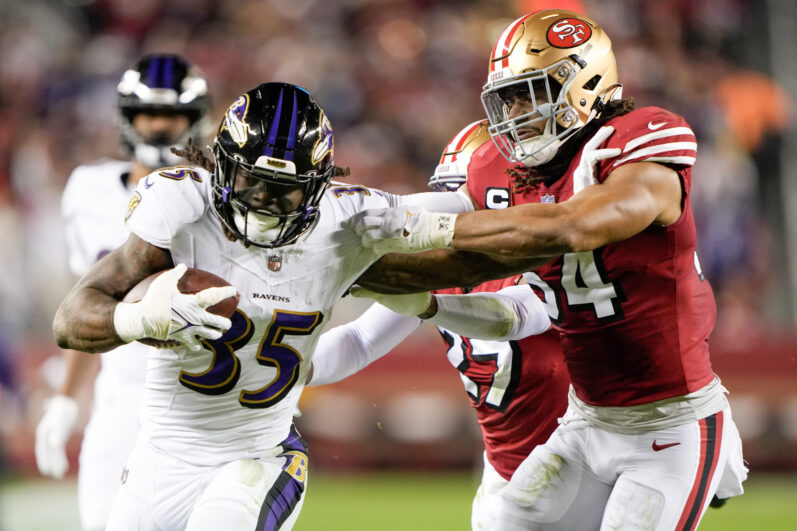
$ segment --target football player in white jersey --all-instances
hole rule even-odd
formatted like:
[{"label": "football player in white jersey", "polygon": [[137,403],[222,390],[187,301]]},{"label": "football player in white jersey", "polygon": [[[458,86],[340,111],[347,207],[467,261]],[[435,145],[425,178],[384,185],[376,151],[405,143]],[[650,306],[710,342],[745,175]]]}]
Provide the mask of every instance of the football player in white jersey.
[{"label": "football player in white jersey", "polygon": [[[126,224],[132,235],[124,244],[96,263],[68,294],[57,311],[53,327],[59,346],[99,353],[142,338],[178,341],[179,348],[149,350],[139,438],[122,474],[122,485],[111,512],[108,529],[291,529],[304,500],[308,460],[305,445],[293,427],[293,413],[309,372],[313,350],[334,304],[377,257],[348,226],[347,220],[359,210],[396,204],[388,194],[362,186],[330,182],[334,176],[347,172],[333,165],[333,130],[324,112],[306,91],[287,83],[266,83],[241,95],[227,110],[214,140],[212,161],[191,152],[198,165],[177,166],[153,172],[140,182],[128,209]],[[178,293],[177,282],[187,266],[203,269],[226,279],[232,286],[209,288],[192,295]],[[122,296],[145,277],[163,271],[138,303],[119,302]],[[230,319],[211,314],[205,308],[236,293],[240,295],[238,307]],[[463,194],[430,194],[437,205],[456,204],[452,211],[473,208]]]},{"label": "football player in white jersey", "polygon": [[[76,276],[82,275],[100,258],[123,243],[130,235],[124,224],[126,207],[139,180],[157,168],[174,164],[181,160],[169,151],[171,146],[185,146],[189,138],[199,140],[207,124],[208,98],[206,81],[197,69],[180,56],[168,54],[147,55],[125,72],[118,86],[122,142],[132,160],[126,161],[105,159],[75,168],[68,182],[62,200],[70,268]],[[38,467],[43,475],[61,478],[68,468],[65,448],[79,412],[75,394],[95,376],[93,410],[82,441],[78,474],[78,496],[81,527],[86,530],[105,529],[112,502],[119,487],[123,466],[134,445],[139,427],[140,396],[143,388],[146,347],[139,343],[130,343],[100,357],[68,349],[64,353],[65,375],[57,394],[48,401],[44,415],[37,428],[35,450]]]}]

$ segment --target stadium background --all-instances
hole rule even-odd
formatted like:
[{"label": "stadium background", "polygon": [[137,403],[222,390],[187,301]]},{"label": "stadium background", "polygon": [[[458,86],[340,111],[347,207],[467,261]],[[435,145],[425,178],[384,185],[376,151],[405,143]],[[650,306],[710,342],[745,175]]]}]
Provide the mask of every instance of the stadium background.
[{"label": "stadium background", "polygon": [[[102,156],[119,157],[114,90],[121,72],[145,52],[179,52],[201,67],[212,86],[214,123],[236,95],[266,80],[290,81],[309,89],[327,110],[336,134],[336,163],[352,168],[350,180],[401,193],[422,191],[444,145],[461,126],[484,115],[479,100],[489,52],[502,29],[519,14],[550,6],[575,8],[594,18],[611,35],[625,92],[642,105],[659,105],[684,115],[699,136],[699,157],[694,172],[694,206],[698,221],[700,261],[717,294],[719,319],[711,341],[713,366],[732,393],[730,397],[752,472],[747,495],[706,518],[704,529],[792,529],[797,527],[797,341],[797,138],[794,127],[794,103],[797,92],[797,7],[792,0],[617,0],[613,1],[455,0],[170,0],[0,0],[0,529],[77,528],[73,483],[80,434],[70,441],[71,476],[63,482],[38,480],[33,455],[33,433],[60,369],[49,326],[56,306],[74,280],[68,272],[58,199],[73,167]],[[305,392],[299,425],[311,445],[311,489],[297,529],[467,529],[471,494],[476,486],[481,444],[478,429],[458,377],[445,359],[441,341],[432,328],[424,326],[392,354],[350,380]],[[344,300],[332,318],[339,323],[362,312],[363,304]]]}]

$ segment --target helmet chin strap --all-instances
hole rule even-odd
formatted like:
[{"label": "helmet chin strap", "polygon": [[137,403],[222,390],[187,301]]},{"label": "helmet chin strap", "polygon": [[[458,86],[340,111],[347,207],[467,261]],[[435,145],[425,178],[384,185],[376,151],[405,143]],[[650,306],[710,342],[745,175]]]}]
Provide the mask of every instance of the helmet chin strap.
[{"label": "helmet chin strap", "polygon": [[[552,160],[556,154],[561,144],[559,139],[554,140],[552,135],[540,135],[540,136],[521,142],[520,145],[525,152],[532,151],[532,154],[521,159],[521,163],[527,167],[536,167]],[[550,145],[538,148],[537,145],[543,145],[550,142]]]},{"label": "helmet chin strap", "polygon": [[543,133],[530,139],[522,140],[517,143],[516,150],[516,157],[521,160],[522,164],[527,167],[534,167],[545,163],[553,159],[561,144],[561,140],[555,138],[553,131],[553,106],[550,104],[544,104],[539,107],[538,112],[543,116],[547,117],[546,124]]},{"label": "helmet chin strap", "polygon": [[283,222],[280,218],[263,214],[247,212],[245,216],[237,205],[232,204],[233,215],[233,219],[237,228],[240,233],[245,235],[248,240],[256,244],[268,244],[273,242],[279,238],[285,230],[286,225],[301,214],[297,214],[290,219]]}]

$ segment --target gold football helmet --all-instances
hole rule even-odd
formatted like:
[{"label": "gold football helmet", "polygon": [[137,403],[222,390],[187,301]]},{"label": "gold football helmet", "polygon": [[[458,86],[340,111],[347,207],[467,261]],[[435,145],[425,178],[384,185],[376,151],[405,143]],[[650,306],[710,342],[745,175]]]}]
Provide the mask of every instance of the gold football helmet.
[{"label": "gold football helmet", "polygon": [[[521,162],[527,166],[536,166],[552,159],[564,141],[600,113],[607,100],[621,98],[621,86],[618,82],[617,69],[609,37],[595,22],[575,12],[560,10],[544,10],[521,17],[509,25],[500,36],[492,52],[487,82],[483,87],[482,101],[490,122],[489,132],[501,153],[512,162]],[[509,107],[516,97],[530,98],[534,109],[520,116],[509,118]],[[521,133],[531,129],[543,132],[525,140]]]},{"label": "gold football helmet", "polygon": [[471,123],[458,132],[444,149],[440,161],[428,183],[429,188],[435,191],[456,191],[467,179],[467,167],[474,152],[486,142],[490,140],[490,136],[488,132],[488,123],[485,119]]}]

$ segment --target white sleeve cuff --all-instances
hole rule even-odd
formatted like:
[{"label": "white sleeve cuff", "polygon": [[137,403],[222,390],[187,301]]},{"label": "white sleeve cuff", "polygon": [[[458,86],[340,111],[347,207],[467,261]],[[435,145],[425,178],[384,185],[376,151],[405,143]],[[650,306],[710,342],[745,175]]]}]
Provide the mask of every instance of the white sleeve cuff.
[{"label": "white sleeve cuff", "polygon": [[437,313],[428,320],[441,327],[463,336],[475,339],[504,340],[516,340],[544,332],[550,325],[550,320],[542,303],[528,285],[506,287],[496,293],[476,293],[464,295],[436,295],[438,308]]},{"label": "white sleeve cuff", "polygon": [[312,359],[313,371],[308,387],[338,382],[354,374],[391,351],[417,328],[421,322],[420,318],[403,316],[379,304],[374,304],[357,319],[329,330],[321,336]]},{"label": "white sleeve cuff", "polygon": [[430,212],[449,213],[459,213],[470,212],[474,210],[473,204],[470,198],[464,193],[459,191],[453,192],[429,192],[398,196],[392,196],[389,200],[391,203],[390,207],[403,206],[417,206]]}]

